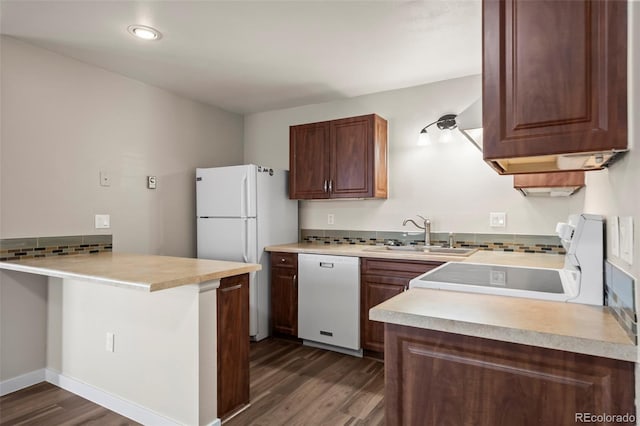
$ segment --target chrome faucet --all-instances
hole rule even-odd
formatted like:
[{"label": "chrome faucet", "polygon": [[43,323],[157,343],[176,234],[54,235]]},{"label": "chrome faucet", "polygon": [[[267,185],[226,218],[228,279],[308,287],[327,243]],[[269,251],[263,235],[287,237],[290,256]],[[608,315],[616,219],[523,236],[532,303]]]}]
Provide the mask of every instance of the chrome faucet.
[{"label": "chrome faucet", "polygon": [[424,221],[422,226],[418,224],[412,219],[405,219],[403,222],[403,226],[406,226],[407,223],[410,222],[418,228],[424,230],[424,246],[431,246],[431,224],[430,220],[420,215],[416,215]]}]

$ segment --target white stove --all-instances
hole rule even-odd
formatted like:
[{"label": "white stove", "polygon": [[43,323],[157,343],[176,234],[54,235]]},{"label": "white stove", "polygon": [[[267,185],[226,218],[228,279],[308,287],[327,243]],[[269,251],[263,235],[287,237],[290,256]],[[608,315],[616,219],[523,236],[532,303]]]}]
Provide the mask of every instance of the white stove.
[{"label": "white stove", "polygon": [[417,287],[538,299],[597,305],[603,305],[603,241],[604,225],[602,216],[583,214],[570,217],[569,223],[559,223],[556,229],[567,252],[564,267],[559,269],[524,267],[454,262],[447,263],[411,280],[410,288]]}]

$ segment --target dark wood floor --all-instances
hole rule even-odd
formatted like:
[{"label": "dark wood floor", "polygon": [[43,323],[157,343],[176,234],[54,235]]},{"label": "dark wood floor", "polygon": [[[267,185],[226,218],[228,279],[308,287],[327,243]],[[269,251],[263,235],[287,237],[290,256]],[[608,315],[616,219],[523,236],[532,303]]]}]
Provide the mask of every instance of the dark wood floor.
[{"label": "dark wood floor", "polygon": [[[225,426],[266,425],[380,425],[384,424],[383,411],[384,372],[382,362],[369,359],[362,359],[323,350],[303,346],[298,343],[279,339],[268,339],[251,345],[250,363],[251,389],[251,406],[236,416],[224,422]],[[114,426],[139,424],[49,383],[44,382],[0,398],[0,425],[69,425],[97,425]]]},{"label": "dark wood floor", "polygon": [[334,425],[379,425],[384,424],[383,394],[384,390],[384,367],[382,362],[365,358],[363,359],[328,351],[303,346],[297,343],[276,339],[269,339],[252,345],[250,358],[251,370],[251,406],[243,412],[223,423],[227,426],[260,425],[309,425],[313,424]]},{"label": "dark wood floor", "polygon": [[4,396],[0,398],[0,425],[58,426],[87,425],[114,426],[139,425],[137,423],[65,390],[46,382],[38,384]]}]

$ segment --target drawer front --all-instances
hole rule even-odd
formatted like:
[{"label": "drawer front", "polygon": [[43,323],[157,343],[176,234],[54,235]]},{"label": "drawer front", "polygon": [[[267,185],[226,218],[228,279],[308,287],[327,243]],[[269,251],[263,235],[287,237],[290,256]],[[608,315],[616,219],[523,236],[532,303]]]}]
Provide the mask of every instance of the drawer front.
[{"label": "drawer front", "polygon": [[249,281],[249,273],[227,277],[221,279],[219,289],[223,290],[231,288],[236,288],[237,286],[248,285]]},{"label": "drawer front", "polygon": [[415,261],[393,260],[370,258],[361,258],[361,272],[363,275],[368,274],[386,276],[396,277],[413,278],[437,267],[445,262],[427,261]]},{"label": "drawer front", "polygon": [[297,253],[270,252],[271,266],[274,267],[282,267],[297,268]]}]

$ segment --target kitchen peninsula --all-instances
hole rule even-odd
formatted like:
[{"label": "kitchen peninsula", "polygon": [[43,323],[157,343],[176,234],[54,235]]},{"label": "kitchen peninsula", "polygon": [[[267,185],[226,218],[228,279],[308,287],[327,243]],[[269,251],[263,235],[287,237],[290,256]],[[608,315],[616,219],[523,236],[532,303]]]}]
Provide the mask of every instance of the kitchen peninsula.
[{"label": "kitchen peninsula", "polygon": [[634,365],[638,349],[617,323],[607,308],[569,303],[419,288],[414,288],[371,309],[370,319],[385,322],[385,408],[387,424],[415,424],[428,418],[430,424],[527,425],[551,424],[560,425],[574,425],[583,413],[606,413],[635,418]]},{"label": "kitchen peninsula", "polygon": [[[248,342],[248,274],[261,269],[260,265],[221,261],[118,253],[101,253],[86,255],[63,256],[0,262],[0,269],[48,276],[46,367],[42,372],[42,378],[144,424],[191,425],[205,425],[218,424],[221,411],[220,404],[228,404],[226,394],[221,403],[219,392],[236,388],[220,386],[226,372],[221,370],[219,350],[232,349],[235,335],[242,341]],[[247,332],[239,332],[246,322]],[[218,345],[218,340],[225,340],[225,345]],[[248,371],[248,361],[243,370]]]}]

